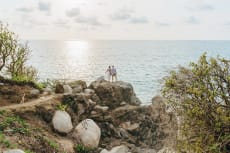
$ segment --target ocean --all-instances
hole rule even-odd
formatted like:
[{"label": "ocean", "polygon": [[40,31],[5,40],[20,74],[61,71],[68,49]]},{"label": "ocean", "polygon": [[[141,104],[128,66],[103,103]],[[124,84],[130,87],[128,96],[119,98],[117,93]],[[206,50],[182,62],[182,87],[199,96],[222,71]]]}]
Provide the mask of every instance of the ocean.
[{"label": "ocean", "polygon": [[188,66],[190,62],[195,61],[206,51],[208,56],[215,56],[219,55],[230,60],[230,41],[142,41],[132,40],[112,41],[108,40],[94,41],[69,41],[35,40],[27,42],[32,52],[31,52],[28,63],[38,69],[40,80],[53,79],[78,80],[84,80],[89,84],[99,77],[104,76],[106,70],[109,65],[113,65],[116,67],[118,75],[118,80],[128,82],[132,84],[137,95],[144,104],[150,103],[152,98],[160,93],[162,78],[168,75],[171,70],[175,70],[178,65]]}]

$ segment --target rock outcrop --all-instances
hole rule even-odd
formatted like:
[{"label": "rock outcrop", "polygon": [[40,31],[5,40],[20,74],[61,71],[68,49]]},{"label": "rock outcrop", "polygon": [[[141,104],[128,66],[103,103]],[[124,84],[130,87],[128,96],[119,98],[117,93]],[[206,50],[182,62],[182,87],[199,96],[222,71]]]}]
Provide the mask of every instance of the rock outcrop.
[{"label": "rock outcrop", "polygon": [[[35,107],[31,107],[27,109],[23,109],[24,113],[21,112],[16,114],[23,114],[27,119],[33,114],[33,119],[37,119],[36,124],[41,125],[46,129],[49,136],[54,137],[62,150],[70,153],[74,152],[74,148],[78,143],[87,148],[92,148],[94,153],[166,153],[173,153],[173,149],[167,149],[174,145],[177,132],[177,123],[175,115],[168,110],[163,98],[159,96],[153,97],[151,105],[140,105],[140,101],[136,96],[131,84],[123,82],[119,82],[111,83],[102,79],[92,82],[88,88],[84,82],[79,83],[79,82],[67,85],[71,88],[76,89],[76,91],[64,93],[64,85],[60,84],[56,86],[56,92],[64,94],[52,95],[50,96],[62,96],[54,102],[41,102]],[[42,145],[33,151],[40,153],[43,151],[39,151],[42,147],[45,143],[38,140],[36,144]],[[58,104],[60,107],[60,104],[67,106],[65,111],[56,110]],[[55,148],[48,148],[47,144],[47,148],[53,152]],[[15,112],[22,111],[22,109],[18,110]]]},{"label": "rock outcrop", "polygon": [[93,89],[99,98],[100,100],[100,105],[104,105],[108,106],[113,109],[121,105],[121,103],[122,103],[126,102],[127,104],[136,105],[138,105],[137,106],[141,104],[140,100],[137,98],[135,93],[131,84],[124,82],[120,81],[112,83],[102,79],[103,80],[97,80],[91,83],[89,87],[89,88]]}]

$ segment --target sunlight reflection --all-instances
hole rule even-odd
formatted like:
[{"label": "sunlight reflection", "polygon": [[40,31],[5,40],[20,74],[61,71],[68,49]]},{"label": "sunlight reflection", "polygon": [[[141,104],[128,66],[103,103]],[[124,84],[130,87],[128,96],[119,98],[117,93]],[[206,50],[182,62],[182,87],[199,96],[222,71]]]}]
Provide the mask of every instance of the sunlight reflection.
[{"label": "sunlight reflection", "polygon": [[[65,55],[65,59],[63,59],[64,62],[62,68],[63,66],[64,70],[62,69],[61,71],[63,76],[62,77],[62,78],[66,78],[73,79],[79,77],[85,78],[85,75],[90,75],[92,72],[91,64],[90,64],[91,62],[89,56],[90,58],[90,43],[86,41],[65,41],[64,44]],[[88,74],[85,74],[86,73]]]},{"label": "sunlight reflection", "polygon": [[77,54],[79,58],[79,56],[83,56],[87,55],[89,47],[89,43],[86,41],[65,41],[65,46],[67,50],[69,55],[72,56],[76,56]]}]

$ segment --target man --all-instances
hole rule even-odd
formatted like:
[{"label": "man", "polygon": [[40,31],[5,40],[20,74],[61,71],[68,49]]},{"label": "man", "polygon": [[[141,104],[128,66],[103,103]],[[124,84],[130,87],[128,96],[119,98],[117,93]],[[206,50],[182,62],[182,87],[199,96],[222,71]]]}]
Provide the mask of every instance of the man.
[{"label": "man", "polygon": [[116,82],[117,80],[117,74],[116,69],[113,65],[111,71],[112,78],[112,82]]}]

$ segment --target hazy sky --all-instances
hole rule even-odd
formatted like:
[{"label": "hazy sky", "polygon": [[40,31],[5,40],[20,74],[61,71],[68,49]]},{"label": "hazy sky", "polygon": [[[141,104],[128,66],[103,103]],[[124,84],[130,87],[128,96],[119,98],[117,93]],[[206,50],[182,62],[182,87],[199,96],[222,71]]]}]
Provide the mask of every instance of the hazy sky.
[{"label": "hazy sky", "polygon": [[132,39],[141,40],[187,40],[208,39],[221,40],[230,39],[230,0],[0,0],[0,21],[9,24],[9,28],[18,34],[21,39],[54,39],[71,40],[78,39],[82,40],[89,39],[105,39],[128,40]]}]

